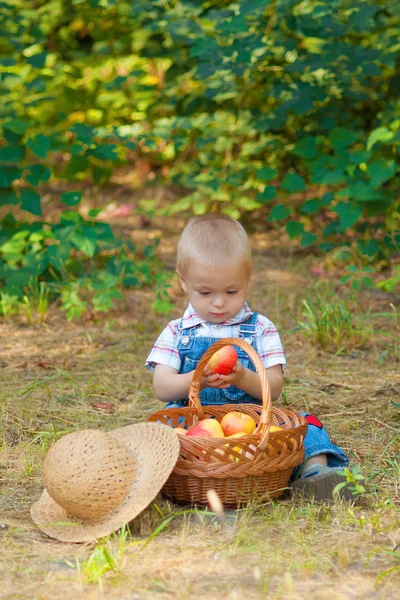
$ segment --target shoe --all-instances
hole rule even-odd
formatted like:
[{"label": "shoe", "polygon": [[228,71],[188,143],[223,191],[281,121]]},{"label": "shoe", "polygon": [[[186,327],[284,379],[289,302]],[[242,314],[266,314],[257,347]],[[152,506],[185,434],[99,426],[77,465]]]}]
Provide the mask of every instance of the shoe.
[{"label": "shoe", "polygon": [[339,499],[349,501],[353,501],[357,498],[351,491],[347,485],[342,487],[335,495],[333,492],[337,484],[348,481],[343,473],[343,468],[339,467],[331,468],[327,466],[318,464],[314,464],[306,467],[299,478],[294,481],[291,486],[293,496],[303,498],[312,498],[316,501],[332,501]]}]

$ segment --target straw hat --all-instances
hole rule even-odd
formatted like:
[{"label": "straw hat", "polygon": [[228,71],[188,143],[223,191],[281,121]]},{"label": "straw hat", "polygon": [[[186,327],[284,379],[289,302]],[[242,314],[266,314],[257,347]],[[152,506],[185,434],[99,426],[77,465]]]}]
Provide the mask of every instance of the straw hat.
[{"label": "straw hat", "polygon": [[67,434],[52,446],[46,456],[43,467],[44,490],[41,497],[31,508],[32,519],[48,536],[67,542],[88,542],[108,535],[133,519],[149,505],[165,483],[174,467],[179,454],[178,436],[169,426],[153,423],[139,423],[106,433],[98,430],[83,430]]}]

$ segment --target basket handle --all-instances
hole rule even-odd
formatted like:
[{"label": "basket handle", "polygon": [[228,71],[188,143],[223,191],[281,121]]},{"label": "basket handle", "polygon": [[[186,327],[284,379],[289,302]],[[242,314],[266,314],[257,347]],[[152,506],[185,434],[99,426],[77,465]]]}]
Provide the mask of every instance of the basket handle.
[{"label": "basket handle", "polygon": [[261,381],[262,397],[262,408],[259,423],[254,433],[261,436],[259,447],[263,449],[266,445],[269,433],[269,426],[272,422],[272,403],[271,390],[265,368],[260,357],[254,348],[247,342],[239,338],[222,338],[210,346],[202,356],[194,372],[189,391],[189,404],[195,407],[198,413],[200,420],[204,418],[204,412],[200,400],[201,382],[204,370],[210,359],[217,351],[228,345],[237,346],[246,352],[253,362]]}]

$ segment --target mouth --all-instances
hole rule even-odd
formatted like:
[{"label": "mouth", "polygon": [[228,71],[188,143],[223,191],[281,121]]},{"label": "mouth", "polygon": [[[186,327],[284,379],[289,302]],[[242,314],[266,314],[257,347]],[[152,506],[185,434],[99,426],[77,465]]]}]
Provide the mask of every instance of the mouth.
[{"label": "mouth", "polygon": [[226,315],[227,313],[225,312],[223,313],[211,313],[212,316],[216,318],[219,318]]}]

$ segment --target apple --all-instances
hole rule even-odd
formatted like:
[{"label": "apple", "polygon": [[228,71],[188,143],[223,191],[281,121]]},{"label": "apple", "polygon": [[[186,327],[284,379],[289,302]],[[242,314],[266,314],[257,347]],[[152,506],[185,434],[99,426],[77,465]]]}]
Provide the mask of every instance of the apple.
[{"label": "apple", "polygon": [[237,351],[231,346],[225,346],[214,354],[210,359],[206,367],[210,372],[212,374],[218,374],[227,375],[231,373],[238,359]]},{"label": "apple", "polygon": [[256,428],[256,424],[253,418],[248,414],[237,411],[231,411],[223,416],[220,422],[222,429],[226,437],[228,437],[235,433],[252,434]]},{"label": "apple", "polygon": [[[225,438],[228,439],[239,438],[247,435],[248,434],[242,432],[238,432],[227,437]],[[240,446],[236,446],[232,448],[237,454],[241,455],[244,449]],[[246,451],[245,452],[244,456],[249,459],[251,459],[254,457],[254,453]],[[238,456],[230,455],[229,457],[233,462],[237,462],[239,461],[239,457]],[[255,451],[256,447],[255,446],[251,444],[248,448]]]},{"label": "apple", "polygon": [[270,432],[273,432],[282,431],[282,428],[278,426],[271,425],[270,428]]},{"label": "apple", "polygon": [[195,436],[204,438],[213,437],[225,437],[224,433],[221,426],[217,420],[212,418],[208,418],[200,421],[186,432],[186,436],[189,437]]},{"label": "apple", "polygon": [[[284,429],[278,426],[272,425],[270,426],[270,430],[271,434],[273,432],[284,431]],[[277,442],[279,446],[283,447],[284,443],[285,443],[283,439],[278,439]],[[286,444],[288,441],[292,442],[293,446],[296,444],[296,440],[293,438],[288,439],[290,440],[286,440]],[[278,454],[280,453],[278,450]]]}]

